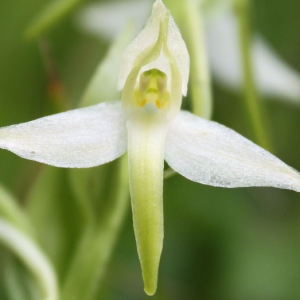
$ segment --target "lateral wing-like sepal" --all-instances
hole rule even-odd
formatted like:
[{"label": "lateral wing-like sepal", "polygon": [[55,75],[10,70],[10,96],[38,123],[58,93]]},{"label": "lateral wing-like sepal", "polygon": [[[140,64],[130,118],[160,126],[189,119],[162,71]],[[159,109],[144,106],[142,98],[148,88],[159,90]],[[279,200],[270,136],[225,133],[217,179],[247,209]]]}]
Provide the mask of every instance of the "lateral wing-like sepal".
[{"label": "lateral wing-like sepal", "polygon": [[260,186],[269,186],[279,188],[294,190],[300,192],[300,174],[295,170],[284,163],[272,154],[230,129],[217,123],[200,118],[188,112],[181,111],[172,123],[169,130],[166,142],[166,160],[171,167],[177,172],[191,180],[204,184],[230,188],[237,187]]},{"label": "lateral wing-like sepal", "polygon": [[6,149],[24,158],[59,167],[82,168],[95,166],[103,164],[113,160],[120,156],[126,151],[127,141],[126,127],[120,103],[111,103],[107,102],[85,108],[77,109],[45,117],[32,121],[15,125],[4,127],[0,129],[0,148]]}]

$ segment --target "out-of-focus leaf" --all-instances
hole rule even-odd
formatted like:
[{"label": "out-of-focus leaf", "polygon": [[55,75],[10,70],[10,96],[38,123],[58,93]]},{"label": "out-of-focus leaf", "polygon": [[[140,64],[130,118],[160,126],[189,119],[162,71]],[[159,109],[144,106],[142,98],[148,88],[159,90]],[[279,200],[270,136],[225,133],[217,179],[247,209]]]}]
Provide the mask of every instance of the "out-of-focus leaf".
[{"label": "out-of-focus leaf", "polygon": [[64,272],[67,265],[81,225],[82,218],[76,207],[76,202],[73,198],[69,188],[66,170],[47,166],[44,166],[27,199],[28,203],[27,208],[28,213],[33,226],[36,230],[38,239],[42,247],[46,252],[56,267],[58,275],[63,277]]},{"label": "out-of-focus leaf", "polygon": [[64,283],[62,291],[62,300],[79,300],[83,299],[87,300],[92,299],[96,291],[100,281],[103,277],[110,259],[128,207],[128,187],[127,160],[125,156],[118,161],[111,163],[107,179],[114,184],[106,185],[109,189],[102,194],[101,208],[99,210],[99,218],[96,226],[88,226],[82,236]]},{"label": "out-of-focus leaf", "polygon": [[7,220],[12,223],[17,227],[28,234],[32,234],[32,228],[25,214],[19,206],[16,199],[1,185],[0,186],[0,215]]},{"label": "out-of-focus leaf", "polygon": [[22,267],[11,257],[8,261],[4,268],[4,280],[7,297],[9,300],[39,300],[38,296],[37,286],[32,284],[32,278],[28,276],[28,273],[24,271]]},{"label": "out-of-focus leaf", "polygon": [[43,34],[46,31],[57,23],[71,11],[81,2],[85,0],[56,0],[51,2],[37,17],[28,27],[25,32],[26,38],[36,38]]},{"label": "out-of-focus leaf", "polygon": [[124,29],[118,37],[113,43],[110,48],[106,56],[99,64],[91,80],[90,81],[81,101],[80,106],[86,106],[95,104],[101,102],[120,99],[120,93],[117,89],[117,81],[122,54],[124,50],[133,36],[133,26],[129,23]]},{"label": "out-of-focus leaf", "polygon": [[56,276],[52,267],[48,259],[40,249],[38,245],[29,237],[17,228],[5,220],[0,218],[0,243],[4,244],[9,250],[15,254],[30,271],[34,277],[35,280],[40,289],[40,296],[41,300],[58,300],[58,292]]},{"label": "out-of-focus leaf", "polygon": [[84,169],[75,169],[69,170],[69,174],[70,182],[75,199],[77,200],[80,206],[82,212],[87,222],[91,223],[96,221],[96,217],[99,213],[101,207],[102,201],[102,196],[105,195],[105,188],[107,188],[107,184],[106,179],[108,176],[108,172],[110,168],[110,164],[106,164],[101,166],[92,168]]}]

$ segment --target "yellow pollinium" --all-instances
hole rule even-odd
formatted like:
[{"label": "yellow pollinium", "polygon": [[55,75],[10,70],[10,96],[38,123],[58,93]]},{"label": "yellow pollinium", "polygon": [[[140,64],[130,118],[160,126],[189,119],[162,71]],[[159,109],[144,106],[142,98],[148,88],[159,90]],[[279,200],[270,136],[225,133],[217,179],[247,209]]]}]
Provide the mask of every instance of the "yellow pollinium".
[{"label": "yellow pollinium", "polygon": [[156,69],[152,69],[141,73],[139,81],[139,85],[135,92],[135,102],[139,107],[144,107],[148,104],[156,106],[159,109],[165,108],[169,103],[169,99],[170,99],[169,95],[167,91],[167,78],[166,74]]}]

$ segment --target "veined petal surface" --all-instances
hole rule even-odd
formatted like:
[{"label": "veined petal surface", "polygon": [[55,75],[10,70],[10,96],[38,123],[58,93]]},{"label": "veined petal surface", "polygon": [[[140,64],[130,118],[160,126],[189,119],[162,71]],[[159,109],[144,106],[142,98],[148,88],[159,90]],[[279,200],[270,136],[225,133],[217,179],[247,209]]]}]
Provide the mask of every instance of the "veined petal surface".
[{"label": "veined petal surface", "polygon": [[300,192],[300,173],[290,167],[268,152],[232,130],[220,124],[200,118],[188,112],[181,111],[177,117],[170,126],[166,142],[166,160],[173,169],[190,180],[209,185],[225,187],[270,186],[280,188],[294,190]]},{"label": "veined petal surface", "polygon": [[127,144],[126,139],[126,126],[122,111],[120,102],[111,103],[107,102],[85,108],[77,109],[45,117],[32,121],[15,125],[0,128],[0,148],[6,149],[24,158],[59,167],[78,167],[82,168],[95,166],[103,164],[113,160],[120,156],[125,152]]}]

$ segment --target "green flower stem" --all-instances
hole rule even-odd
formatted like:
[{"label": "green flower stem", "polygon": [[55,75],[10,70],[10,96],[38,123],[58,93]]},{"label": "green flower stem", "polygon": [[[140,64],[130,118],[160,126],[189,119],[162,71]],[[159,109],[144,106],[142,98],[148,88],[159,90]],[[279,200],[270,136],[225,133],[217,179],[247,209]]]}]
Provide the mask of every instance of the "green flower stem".
[{"label": "green flower stem", "polygon": [[41,35],[50,28],[58,22],[65,16],[81,2],[86,0],[56,0],[51,2],[37,17],[28,27],[25,32],[25,36],[30,39],[39,37]]},{"label": "green flower stem", "polygon": [[249,19],[250,4],[248,0],[234,0],[235,6],[235,10],[237,18],[239,30],[239,36],[240,50],[242,58],[244,88],[245,92],[245,105],[248,111],[253,132],[257,143],[266,149],[270,150],[271,146],[266,132],[262,116],[263,115],[261,110],[257,93],[255,85],[255,80],[254,78],[251,54],[251,45],[252,41],[251,36],[250,17]]},{"label": "green flower stem", "polygon": [[192,109],[193,113],[204,118],[209,119],[211,118],[213,106],[210,74],[206,52],[204,30],[202,15],[201,4],[194,0],[186,0],[184,1],[170,1],[170,8],[174,8],[175,17],[179,24],[189,52],[191,61],[190,68],[190,87],[192,102]]},{"label": "green flower stem", "polygon": [[126,215],[129,204],[128,183],[127,158],[126,156],[110,166],[116,170],[111,178],[112,186],[109,194],[104,195],[107,206],[103,206],[103,210],[97,224],[93,227],[89,226],[83,233],[82,237],[64,282],[62,290],[61,300],[84,300],[92,299],[99,283],[104,275],[120,230]]}]

